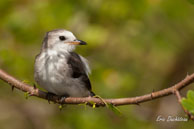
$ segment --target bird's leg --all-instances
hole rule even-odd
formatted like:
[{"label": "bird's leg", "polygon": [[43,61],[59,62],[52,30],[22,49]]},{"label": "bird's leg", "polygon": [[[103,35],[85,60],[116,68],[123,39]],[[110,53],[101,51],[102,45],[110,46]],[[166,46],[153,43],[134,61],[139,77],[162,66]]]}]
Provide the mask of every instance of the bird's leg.
[{"label": "bird's leg", "polygon": [[33,83],[33,88],[36,89],[37,89],[37,87],[35,83]]},{"label": "bird's leg", "polygon": [[61,95],[59,98],[59,102],[62,103],[63,103],[64,100],[68,97],[70,96],[67,94],[63,94],[65,95]]},{"label": "bird's leg", "polygon": [[63,101],[68,97],[70,96],[66,94],[64,95],[59,96],[58,100],[60,104],[59,106],[60,112],[64,106]]},{"label": "bird's leg", "polygon": [[50,100],[52,100],[53,96],[54,96],[56,95],[50,92],[49,91],[46,95],[46,99],[47,99],[49,104],[50,104]]}]

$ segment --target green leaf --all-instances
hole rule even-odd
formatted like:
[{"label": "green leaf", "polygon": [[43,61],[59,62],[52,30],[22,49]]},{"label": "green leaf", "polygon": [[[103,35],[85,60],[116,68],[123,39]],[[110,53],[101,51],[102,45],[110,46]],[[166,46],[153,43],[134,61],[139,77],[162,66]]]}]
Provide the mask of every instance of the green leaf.
[{"label": "green leaf", "polygon": [[27,100],[29,96],[29,93],[27,92],[25,92],[24,95]]},{"label": "green leaf", "polygon": [[183,98],[181,102],[184,108],[190,112],[190,113],[194,114],[194,91],[189,90],[187,94],[187,98]]},{"label": "green leaf", "polygon": [[107,104],[109,109],[111,109],[115,114],[120,115],[122,114],[118,108],[112,104]]},{"label": "green leaf", "polygon": [[96,103],[94,103],[92,107],[95,108],[96,107]]},{"label": "green leaf", "polygon": [[28,84],[31,82],[27,80],[23,80],[22,82]]},{"label": "green leaf", "polygon": [[189,90],[187,94],[187,98],[192,99],[190,100],[194,100],[194,91]]},{"label": "green leaf", "polygon": [[117,107],[110,103],[107,103],[103,98],[98,95],[93,96],[96,97],[100,99],[101,99],[108,109],[111,109],[115,114],[119,115],[123,114],[121,112]]},{"label": "green leaf", "polygon": [[58,107],[60,110],[60,112],[63,108],[63,105],[59,105]]},{"label": "green leaf", "polygon": [[101,97],[98,95],[93,96],[100,99],[101,99],[108,109],[108,103]]},{"label": "green leaf", "polygon": [[92,101],[89,101],[89,103],[93,105],[94,104],[96,103]]}]

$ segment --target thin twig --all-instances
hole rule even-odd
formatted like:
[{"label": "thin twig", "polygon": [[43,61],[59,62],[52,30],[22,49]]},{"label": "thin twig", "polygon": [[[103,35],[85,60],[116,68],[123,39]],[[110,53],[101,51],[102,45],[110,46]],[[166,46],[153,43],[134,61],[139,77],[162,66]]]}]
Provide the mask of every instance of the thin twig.
[{"label": "thin twig", "polygon": [[[124,98],[108,99],[102,99],[107,103],[112,104],[115,106],[126,105],[133,104],[137,104],[152,100],[173,94],[175,90],[181,91],[180,90],[183,88],[187,86],[192,83],[193,83],[194,79],[194,74],[190,74],[192,75],[185,76],[187,77],[175,85],[171,87],[158,91],[153,92],[149,94],[144,95],[135,97]],[[18,80],[12,76],[0,69],[0,79],[14,87],[24,92],[26,92],[33,96],[36,96],[40,98],[46,99],[47,93],[40,90],[39,89],[24,83]],[[69,97],[65,99],[61,102],[60,100],[59,102],[58,96],[53,96],[50,101],[53,101],[54,103],[67,104],[81,104],[88,103],[93,102],[91,103],[96,103],[97,106],[105,106],[105,104],[101,99],[92,97],[77,98],[73,97]]]}]

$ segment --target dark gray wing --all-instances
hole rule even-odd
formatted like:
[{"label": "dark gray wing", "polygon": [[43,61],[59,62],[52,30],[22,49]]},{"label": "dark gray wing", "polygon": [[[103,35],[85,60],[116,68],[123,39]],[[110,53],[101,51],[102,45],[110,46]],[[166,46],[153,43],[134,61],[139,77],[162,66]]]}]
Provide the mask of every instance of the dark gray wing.
[{"label": "dark gray wing", "polygon": [[74,52],[70,52],[70,55],[68,59],[68,62],[67,62],[70,68],[72,68],[72,75],[70,75],[74,78],[80,78],[81,80],[87,88],[87,89],[91,91],[91,84],[89,79],[86,73],[84,64],[81,59],[79,55]]}]

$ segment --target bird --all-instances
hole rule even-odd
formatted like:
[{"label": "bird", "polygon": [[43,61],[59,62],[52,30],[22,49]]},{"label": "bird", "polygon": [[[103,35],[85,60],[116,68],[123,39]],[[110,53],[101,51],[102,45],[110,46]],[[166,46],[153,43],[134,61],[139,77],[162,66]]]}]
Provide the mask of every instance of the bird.
[{"label": "bird", "polygon": [[80,55],[75,52],[74,53],[75,48],[79,45],[86,45],[87,43],[81,40],[79,40],[75,37],[73,33],[67,30],[63,29],[57,29],[47,32],[43,40],[42,45],[40,52],[36,57],[35,59],[34,72],[34,77],[37,84],[48,92],[48,95],[55,95],[63,97],[91,97],[95,96],[94,92],[92,90],[91,83],[89,79],[89,75],[91,72],[87,59]]}]

